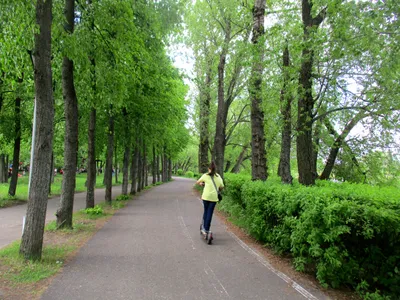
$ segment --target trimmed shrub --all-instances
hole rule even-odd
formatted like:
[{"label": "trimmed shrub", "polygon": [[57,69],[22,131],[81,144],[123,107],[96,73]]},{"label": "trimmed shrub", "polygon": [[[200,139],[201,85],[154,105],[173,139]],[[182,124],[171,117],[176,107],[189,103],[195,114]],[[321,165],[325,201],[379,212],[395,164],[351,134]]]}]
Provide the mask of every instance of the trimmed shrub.
[{"label": "trimmed shrub", "polygon": [[177,175],[182,176],[183,174],[183,170],[182,169],[178,169],[177,171]]},{"label": "trimmed shrub", "polygon": [[[379,289],[389,296],[400,297],[400,243],[400,193],[392,188],[377,188],[358,184],[319,182],[313,187],[283,185],[279,182],[270,180],[266,182],[256,181],[252,182],[248,176],[230,175],[225,176],[226,186],[226,200],[222,204],[221,209],[236,217],[240,225],[244,226],[251,235],[274,248],[279,253],[289,253],[293,256],[296,270],[314,272],[317,278],[323,285],[332,287],[351,286],[367,298],[379,299]],[[373,290],[373,294],[367,293]]]},{"label": "trimmed shrub", "polygon": [[188,171],[185,173],[185,177],[193,178],[194,177],[194,173],[192,171]]}]

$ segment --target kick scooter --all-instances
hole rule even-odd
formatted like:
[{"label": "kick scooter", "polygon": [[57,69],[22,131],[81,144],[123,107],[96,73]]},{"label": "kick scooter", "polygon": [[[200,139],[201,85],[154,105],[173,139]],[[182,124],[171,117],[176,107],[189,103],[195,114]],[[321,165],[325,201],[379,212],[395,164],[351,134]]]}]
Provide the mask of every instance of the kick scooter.
[{"label": "kick scooter", "polygon": [[205,241],[206,241],[208,245],[211,245],[213,240],[213,235],[211,231],[207,232],[204,230],[203,225],[203,221],[200,226],[200,234]]}]

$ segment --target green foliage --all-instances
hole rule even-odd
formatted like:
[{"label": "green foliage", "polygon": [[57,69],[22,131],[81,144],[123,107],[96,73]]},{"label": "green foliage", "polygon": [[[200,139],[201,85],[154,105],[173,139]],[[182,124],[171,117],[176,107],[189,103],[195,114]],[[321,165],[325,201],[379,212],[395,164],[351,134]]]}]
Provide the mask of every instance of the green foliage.
[{"label": "green foliage", "polygon": [[[281,185],[278,181],[252,182],[239,176],[226,175],[226,199],[220,207],[232,215],[255,237],[281,253],[291,253],[297,270],[314,272],[321,284],[334,287],[348,285],[358,289],[360,293],[365,294],[376,289],[381,290],[383,295],[400,295],[400,273],[398,267],[400,263],[400,192],[393,188],[376,188],[360,184],[320,182],[314,187]],[[374,294],[369,294],[370,299],[379,299]]]},{"label": "green foliage", "polygon": [[193,178],[194,176],[194,172],[190,171],[188,171],[185,173],[185,177]]},{"label": "green foliage", "polygon": [[113,200],[116,201],[127,201],[131,199],[132,198],[128,195],[124,195],[122,194],[118,196]]},{"label": "green foliage", "polygon": [[91,217],[102,216],[104,215],[104,210],[101,206],[97,205],[96,205],[92,208],[88,208],[81,210],[81,212]]},{"label": "green foliage", "polygon": [[178,169],[177,171],[177,175],[181,176],[182,174],[183,176],[183,170],[182,169]]}]

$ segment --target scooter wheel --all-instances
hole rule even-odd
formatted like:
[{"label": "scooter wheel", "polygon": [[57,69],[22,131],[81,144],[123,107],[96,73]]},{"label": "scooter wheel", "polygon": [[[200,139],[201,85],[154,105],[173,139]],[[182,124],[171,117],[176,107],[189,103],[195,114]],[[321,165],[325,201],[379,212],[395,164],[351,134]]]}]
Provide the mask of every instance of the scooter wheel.
[{"label": "scooter wheel", "polygon": [[211,245],[212,243],[213,238],[212,233],[208,238],[208,245]]}]

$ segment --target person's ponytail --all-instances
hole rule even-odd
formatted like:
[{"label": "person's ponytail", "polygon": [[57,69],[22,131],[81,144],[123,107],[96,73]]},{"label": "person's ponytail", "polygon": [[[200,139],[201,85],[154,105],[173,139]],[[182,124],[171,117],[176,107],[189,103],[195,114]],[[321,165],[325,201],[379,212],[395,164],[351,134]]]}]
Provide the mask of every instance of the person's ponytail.
[{"label": "person's ponytail", "polygon": [[213,160],[210,164],[209,168],[210,172],[208,173],[210,176],[214,176],[216,173],[216,166],[214,161]]}]

